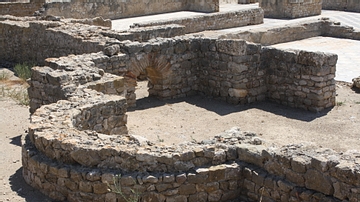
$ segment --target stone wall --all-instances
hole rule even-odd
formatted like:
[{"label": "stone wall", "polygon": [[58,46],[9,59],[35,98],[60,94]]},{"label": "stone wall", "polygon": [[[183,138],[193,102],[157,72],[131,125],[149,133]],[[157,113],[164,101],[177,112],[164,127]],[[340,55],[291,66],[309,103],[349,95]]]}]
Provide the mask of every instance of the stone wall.
[{"label": "stone wall", "polygon": [[[261,45],[252,44],[242,40],[221,40],[191,37],[175,37],[175,38],[152,40],[143,43],[135,42],[123,42],[107,47],[120,50],[124,53],[115,52],[107,55],[101,52],[93,54],[88,54],[47,60],[47,65],[55,70],[62,69],[71,69],[78,64],[84,69],[89,68],[98,68],[112,74],[126,76],[125,87],[129,106],[135,106],[135,94],[136,78],[144,71],[149,81],[149,95],[164,99],[172,99],[200,93],[235,104],[244,104],[262,100],[269,98],[283,104],[314,111],[319,111],[335,105],[335,65],[338,57],[330,54],[326,55],[318,53],[280,51],[266,48],[261,49]],[[65,79],[66,85],[57,82],[58,86],[48,86],[47,81],[43,81],[40,77],[34,77],[31,82],[30,94],[31,100],[31,111],[33,112],[43,104],[52,103],[62,98],[68,97],[72,93],[66,93],[76,80],[69,82]],[[39,72],[32,75],[56,74],[48,69],[34,69]],[[82,82],[91,81],[94,76],[90,70],[87,77],[84,73]],[[34,92],[43,92],[45,88],[54,90],[46,96]],[[79,72],[75,70],[73,77],[78,77]],[[60,77],[59,80],[67,77]]]},{"label": "stone wall", "polygon": [[[32,21],[25,23],[21,21],[6,21],[1,22],[2,29],[9,40],[0,41],[11,51],[2,50],[2,60],[19,62],[28,61],[34,58],[38,60],[48,57],[67,55],[72,53],[97,52],[78,56],[65,57],[52,64],[52,59],[46,60],[46,65],[55,70],[78,64],[81,60],[83,68],[99,68],[109,73],[126,77],[126,96],[129,106],[135,106],[135,92],[136,78],[141,72],[146,72],[150,81],[149,91],[151,95],[164,99],[168,99],[187,96],[197,93],[202,93],[232,103],[246,103],[263,100],[268,97],[273,97],[266,94],[270,86],[268,82],[271,75],[272,67],[265,67],[260,63],[260,59],[264,52],[260,52],[261,46],[237,40],[219,40],[194,37],[182,37],[152,40],[141,42],[119,41],[116,34],[105,28],[99,28],[91,26],[49,21]],[[40,79],[34,79],[37,83],[33,83],[29,92],[32,96],[31,107],[32,112],[43,104],[53,103],[60,99],[68,97],[67,89],[60,82],[61,88],[57,87],[58,83],[46,88],[48,84]],[[325,20],[307,23],[304,27],[300,26],[304,33],[297,35],[292,35],[291,39],[283,36],[282,40],[290,41],[299,37],[318,35],[322,33],[333,33],[338,29],[340,33],[355,36],[356,32],[349,32],[341,26],[336,26]],[[307,100],[295,106],[317,111],[333,105],[333,101],[325,101],[328,97],[332,75],[322,75],[329,79],[329,84],[323,86],[322,81],[317,81],[323,90],[324,100],[313,105]],[[294,28],[288,27],[284,29],[274,29],[274,31],[262,33],[262,42],[270,41],[272,35],[276,36],[279,31],[283,33],[292,33]],[[41,94],[45,89],[53,89],[55,93],[49,93],[45,96]],[[318,72],[312,71],[310,75],[303,73],[298,76],[317,76]],[[35,34],[39,38],[44,37],[44,40],[24,40],[28,38],[35,38]],[[38,52],[32,51],[26,51],[29,46],[35,50],[42,49]],[[328,62],[317,67],[328,68]],[[17,33],[16,37],[10,36],[12,32]],[[39,70],[40,74],[47,74]],[[295,84],[300,81],[294,80]],[[315,53],[314,57],[319,57]],[[51,70],[44,68],[45,71]]]},{"label": "stone wall", "polygon": [[[91,53],[100,51],[104,48],[106,43],[113,43],[124,40],[131,40],[146,41],[153,38],[160,37],[172,37],[193,32],[214,29],[218,29],[236,26],[244,26],[250,24],[257,24],[262,23],[263,17],[262,9],[258,8],[247,11],[239,11],[235,13],[223,13],[218,15],[214,14],[205,15],[199,18],[191,19],[191,18],[178,21],[174,24],[166,22],[133,28],[125,32],[115,32],[103,27],[94,27],[63,20],[57,21],[39,21],[34,18],[19,18],[8,16],[4,16],[0,18],[0,32],[3,37],[0,41],[0,45],[7,48],[0,50],[0,62],[24,62],[35,61],[41,64],[46,58],[53,57],[59,57],[71,54],[76,54]],[[237,14],[236,20],[231,19]],[[28,40],[31,39],[41,39],[42,40]]]},{"label": "stone wall", "polygon": [[[322,35],[324,33],[323,28],[326,22],[323,20],[319,20],[315,21],[306,21],[298,24],[294,24],[286,26],[280,26],[272,28],[265,30],[261,28],[259,29],[254,29],[249,31],[245,31],[236,32],[228,34],[221,36],[221,38],[232,39],[236,39],[240,38],[245,40],[264,45],[270,45],[289,42],[318,36]],[[281,35],[281,37],[278,36]]]},{"label": "stone wall", "polygon": [[36,63],[43,64],[44,59],[51,57],[57,57],[66,56],[70,54],[78,54],[96,52],[102,50],[106,40],[100,41],[99,39],[93,40],[87,37],[95,33],[93,31],[97,31],[101,28],[97,27],[90,28],[88,25],[70,24],[66,25],[60,22],[46,21],[31,21],[27,22],[21,21],[11,21],[7,20],[0,23],[0,31],[2,38],[0,41],[0,47],[7,47],[0,50],[0,61],[16,62],[18,63],[34,61]]},{"label": "stone wall", "polygon": [[259,5],[263,10],[264,8],[264,13],[265,17],[272,18],[297,18],[310,16],[319,15],[321,14],[322,4],[322,0],[261,0],[259,1]]},{"label": "stone wall", "polygon": [[116,19],[130,17],[154,14],[187,10],[203,12],[219,12],[219,0],[185,0],[187,1],[179,0],[149,0],[151,1],[138,0],[110,1],[103,1],[89,0],[87,1],[56,2],[50,3],[46,3],[42,12],[42,15],[47,15],[62,16],[66,18],[92,18],[100,16],[104,18]]},{"label": "stone wall", "polygon": [[46,2],[43,0],[30,0],[30,2],[0,2],[0,15],[5,15],[24,16],[33,16],[35,12],[36,11]]},{"label": "stone wall", "polygon": [[[229,201],[233,200],[254,201],[335,201],[343,200],[356,201],[359,197],[359,153],[354,151],[341,153],[307,144],[280,146],[266,142],[254,134],[234,128],[207,141],[166,146],[156,144],[141,137],[127,134],[127,107],[135,102],[136,77],[145,72],[149,79],[150,85],[149,93],[165,99],[188,96],[198,92],[233,103],[249,103],[267,98],[283,104],[315,111],[334,105],[334,76],[336,56],[331,54],[273,49],[239,39],[217,39],[194,36],[186,36],[162,39],[152,39],[145,42],[122,41],[100,34],[108,30],[85,26],[80,32],[74,24],[57,24],[64,28],[56,32],[54,27],[43,29],[45,34],[51,33],[55,39],[65,33],[73,40],[77,39],[79,43],[94,43],[102,50],[89,53],[46,59],[44,67],[33,67],[29,91],[32,113],[28,136],[22,138],[23,175],[26,182],[56,200],[81,201],[126,201],[113,191],[120,187],[127,198],[133,196],[132,189],[139,192],[141,201]],[[45,26],[55,22],[36,22]],[[335,30],[334,25],[329,25],[328,30]]]},{"label": "stone wall", "polygon": [[[23,139],[23,174],[26,182],[56,200],[81,201],[125,201],[122,195],[110,191],[120,189],[127,198],[134,196],[131,189],[139,194],[141,201],[227,201],[235,200],[254,201],[335,201],[343,200],[356,201],[359,196],[358,190],[359,184],[358,157],[359,153],[353,152],[338,153],[330,149],[319,149],[315,145],[305,144],[267,147],[261,139],[252,133],[241,132],[238,128],[233,128],[205,143],[190,143],[182,145],[166,146],[159,146],[153,145],[149,142],[142,143],[132,136],[110,136],[94,132],[85,135],[81,135],[81,139],[75,137],[84,132],[78,131],[75,136],[73,131],[67,135],[67,131],[63,130],[61,136],[51,136],[55,133],[44,134],[36,129],[38,121],[45,121],[46,115],[41,119],[36,119],[30,134]],[[60,155],[67,163],[57,162],[51,159]],[[46,146],[45,154],[52,154],[47,157],[36,148]],[[62,157],[61,150],[70,150],[71,154]],[[107,165],[103,168],[103,164],[96,165],[105,158]],[[76,159],[78,163],[71,163],[65,158]],[[52,122],[64,122],[55,117]],[[57,113],[62,112],[60,107],[56,107]],[[86,144],[81,144],[82,140],[87,141]],[[76,144],[76,150],[70,149]],[[34,118],[39,116],[44,113],[38,113]],[[48,108],[54,110],[53,105]],[[58,103],[59,106],[67,103]]]},{"label": "stone wall", "polygon": [[360,2],[356,0],[322,0],[322,8],[325,9],[332,10],[349,11],[356,12],[360,12]]},{"label": "stone wall", "polygon": [[261,59],[265,69],[268,69],[267,87],[268,93],[268,98],[281,104],[313,111],[320,111],[324,109],[335,105],[335,99],[336,95],[335,88],[335,79],[334,81],[337,59],[337,55],[333,54],[327,54],[319,52],[314,53],[305,51],[300,51],[280,50],[272,48],[263,48]]},{"label": "stone wall", "polygon": [[134,24],[135,27],[145,27],[163,25],[172,24],[176,24],[181,25],[185,27],[185,33],[191,33],[198,32],[206,30],[213,30],[229,28],[251,25],[259,24],[263,23],[264,11],[260,8],[250,8],[250,9],[234,11],[215,13],[208,14],[195,17],[186,17],[179,19],[173,19],[158,21],[139,23]]},{"label": "stone wall", "polygon": [[199,91],[207,95],[213,96],[215,98],[219,98],[233,104],[243,104],[257,101],[261,101],[265,99],[265,93],[267,90],[265,79],[266,75],[266,70],[260,66],[261,45],[252,44],[242,40],[219,40],[214,42],[204,40],[206,41],[201,42],[201,48],[204,52],[203,57],[200,57],[200,70],[198,73],[198,79]]},{"label": "stone wall", "polygon": [[[342,26],[331,21],[327,18],[321,18],[323,19],[306,21],[299,23],[286,26],[278,26],[270,29],[256,28],[250,30],[234,32],[220,36],[219,38],[224,39],[243,39],[250,42],[257,43],[265,46],[299,40],[319,36],[323,36],[339,38],[344,38],[356,40],[360,40],[360,32],[355,30],[351,27],[347,26]],[[281,35],[281,37],[278,36]]]}]

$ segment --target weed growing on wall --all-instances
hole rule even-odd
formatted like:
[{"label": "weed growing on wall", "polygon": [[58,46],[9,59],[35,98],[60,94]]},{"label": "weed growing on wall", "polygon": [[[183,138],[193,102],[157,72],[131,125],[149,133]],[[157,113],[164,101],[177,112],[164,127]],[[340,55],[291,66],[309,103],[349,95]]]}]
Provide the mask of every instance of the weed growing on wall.
[{"label": "weed growing on wall", "polygon": [[130,196],[126,196],[122,190],[122,188],[120,182],[121,178],[121,174],[119,174],[114,176],[113,181],[114,186],[111,186],[108,184],[109,189],[114,193],[118,194],[127,202],[139,202],[140,200],[141,193],[140,192],[136,190],[130,189],[131,193],[131,195]]}]

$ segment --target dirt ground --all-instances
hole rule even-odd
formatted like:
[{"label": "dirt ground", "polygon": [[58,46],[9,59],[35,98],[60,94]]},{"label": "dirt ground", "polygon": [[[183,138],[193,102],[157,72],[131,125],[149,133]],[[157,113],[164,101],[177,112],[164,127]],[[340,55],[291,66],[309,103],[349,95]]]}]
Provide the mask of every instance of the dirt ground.
[{"label": "dirt ground", "polygon": [[[315,143],[322,147],[328,147],[338,151],[345,151],[351,149],[360,150],[360,92],[350,88],[346,83],[337,82],[337,106],[319,113],[308,112],[267,102],[256,103],[242,106],[238,105],[231,105],[204,97],[197,96],[181,99],[161,101],[147,96],[146,82],[140,82],[137,88],[137,107],[128,110],[128,125],[129,133],[143,136],[150,140],[159,144],[175,144],[186,141],[200,141],[211,137],[236,125],[245,131],[250,131],[260,134],[267,144],[289,144],[307,141]],[[28,107],[19,105],[14,101],[0,93],[0,153],[0,201],[25,201],[29,202],[52,201],[26,184],[22,178],[21,171],[21,153],[20,136],[24,134],[29,123],[29,116]],[[8,85],[0,80],[0,90]],[[11,88],[19,88],[18,83]]]},{"label": "dirt ground", "polygon": [[136,93],[138,99],[136,108],[128,110],[128,127],[130,134],[140,134],[150,140],[162,144],[176,144],[181,142],[194,140],[199,141],[211,138],[211,137],[235,126],[239,127],[244,131],[250,131],[261,135],[263,139],[270,144],[274,143],[282,145],[287,144],[298,143],[306,141],[313,142],[322,147],[326,147],[331,148],[337,151],[345,151],[351,149],[360,149],[360,93],[355,89],[349,88],[350,84],[343,82],[337,82],[336,87],[337,91],[336,106],[318,113],[310,112],[299,109],[296,109],[269,102],[263,102],[244,105],[230,105],[224,102],[215,100],[201,96],[197,96],[181,99],[160,101],[155,98],[147,97],[146,83],[139,83]]}]

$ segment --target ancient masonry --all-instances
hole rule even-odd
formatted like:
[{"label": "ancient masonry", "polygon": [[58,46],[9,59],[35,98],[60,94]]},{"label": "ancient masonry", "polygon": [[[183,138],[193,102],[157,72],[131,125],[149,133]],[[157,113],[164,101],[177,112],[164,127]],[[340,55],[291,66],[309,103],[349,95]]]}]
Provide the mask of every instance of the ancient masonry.
[{"label": "ancient masonry", "polygon": [[[92,26],[94,22],[107,24],[102,19],[73,21],[54,17],[47,18],[0,16],[1,41],[0,61],[7,64],[32,60],[39,61],[39,66],[33,68],[29,88],[31,120],[28,134],[22,138],[23,175],[26,182],[55,200],[80,201],[125,201],[139,194],[141,201],[179,202],[188,201],[360,201],[360,154],[354,151],[341,153],[307,144],[266,147],[258,136],[235,127],[206,141],[167,146],[158,145],[139,136],[132,136],[127,133],[127,107],[136,105],[135,86],[137,77],[144,72],[149,80],[149,95],[164,99],[169,99],[188,96],[199,93],[234,104],[244,104],[268,99],[281,104],[313,111],[319,111],[335,105],[335,69],[338,55],[316,52],[272,49],[266,45],[317,36],[330,36],[360,40],[360,33],[350,28],[336,25],[327,19],[312,20],[306,23],[260,31],[231,33],[217,38],[208,38],[198,34],[183,34],[202,31],[200,23],[212,25],[214,30],[234,26],[225,21],[235,13],[238,25],[261,24],[264,14],[261,8],[223,14],[210,14],[205,17],[185,20],[192,26],[172,21],[148,25],[140,25],[126,32],[115,32],[106,27]],[[276,37],[280,32],[285,37]],[[115,193],[121,187],[121,194]]]}]

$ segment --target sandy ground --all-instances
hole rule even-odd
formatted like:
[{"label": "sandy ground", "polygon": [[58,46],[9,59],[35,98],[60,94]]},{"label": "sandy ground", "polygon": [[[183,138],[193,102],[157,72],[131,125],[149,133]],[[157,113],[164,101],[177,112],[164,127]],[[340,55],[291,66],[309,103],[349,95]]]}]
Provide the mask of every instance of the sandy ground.
[{"label": "sandy ground", "polygon": [[[314,113],[286,107],[272,103],[264,102],[241,106],[230,105],[225,103],[200,96],[196,96],[182,99],[161,101],[147,96],[146,82],[140,82],[136,92],[138,96],[137,107],[128,110],[128,127],[131,134],[141,135],[159,144],[175,144],[185,141],[195,140],[200,141],[211,137],[234,126],[239,126],[242,130],[255,132],[259,134],[270,144],[289,144],[307,141],[314,142],[320,146],[333,148],[338,151],[345,151],[349,149],[360,149],[360,132],[359,128],[360,118],[360,94],[342,82],[337,84],[337,106],[319,113]],[[0,97],[0,154],[0,201],[25,201],[29,202],[52,201],[26,184],[22,178],[21,171],[21,155],[20,136],[24,134],[29,123],[29,116],[28,107],[21,106],[9,98]],[[0,83],[0,88],[4,85]],[[14,88],[19,87],[15,84]]]},{"label": "sandy ground", "polygon": [[215,100],[201,96],[197,96],[181,99],[161,101],[151,97],[147,97],[146,84],[143,82],[138,84],[137,95],[137,107],[128,110],[128,127],[130,134],[141,135],[152,141],[162,144],[176,144],[181,142],[194,140],[199,141],[211,138],[211,137],[235,126],[239,127],[244,131],[250,131],[259,134],[270,144],[274,143],[283,145],[307,141],[314,142],[320,146],[331,148],[337,151],[345,151],[349,149],[356,149],[360,150],[360,131],[359,127],[360,119],[360,94],[355,89],[351,89],[347,83],[341,82],[337,82],[337,106],[318,113],[304,111],[300,109],[296,109],[268,102],[263,102],[245,105],[230,105],[224,102]]}]

